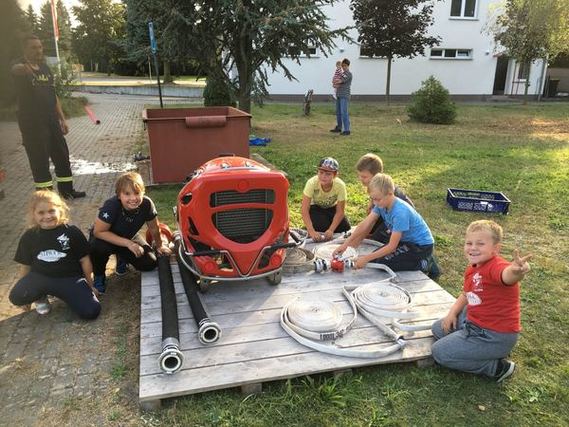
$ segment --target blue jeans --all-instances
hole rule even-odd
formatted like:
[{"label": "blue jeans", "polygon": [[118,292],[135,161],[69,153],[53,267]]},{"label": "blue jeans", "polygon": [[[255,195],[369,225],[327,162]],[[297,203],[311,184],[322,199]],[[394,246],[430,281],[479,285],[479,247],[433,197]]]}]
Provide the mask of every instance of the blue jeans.
[{"label": "blue jeans", "polygon": [[448,368],[465,372],[491,377],[495,377],[499,359],[507,357],[517,342],[518,333],[501,333],[481,328],[466,320],[466,309],[464,309],[458,317],[456,330],[445,333],[442,328],[442,319],[435,322],[431,328],[436,341],[432,347],[432,354],[435,361],[439,364]]},{"label": "blue jeans", "polygon": [[349,107],[349,98],[344,96],[340,96],[342,97],[337,97],[336,102],[336,108],[337,128],[345,132],[350,132]]}]

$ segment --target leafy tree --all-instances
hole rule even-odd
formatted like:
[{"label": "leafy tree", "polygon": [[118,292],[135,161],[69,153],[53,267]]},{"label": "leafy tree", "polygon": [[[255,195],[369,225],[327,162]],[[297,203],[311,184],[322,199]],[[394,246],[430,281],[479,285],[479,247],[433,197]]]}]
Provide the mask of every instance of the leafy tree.
[{"label": "leafy tree", "polygon": [[99,67],[110,74],[113,66],[123,54],[120,46],[120,42],[124,36],[125,28],[124,5],[110,0],[81,0],[81,5],[72,7],[72,11],[79,23],[72,31],[72,47],[82,64],[91,64],[91,69]]},{"label": "leafy tree", "polygon": [[51,7],[50,1],[47,1],[41,5],[39,16],[38,24],[37,35],[42,42],[44,50],[44,54],[47,56],[56,57],[54,34]]},{"label": "leafy tree", "polygon": [[27,23],[29,29],[31,33],[36,34],[38,30],[38,24],[39,26],[38,17],[34,10],[32,5],[30,4],[27,9],[25,13],[25,19]]},{"label": "leafy tree", "polygon": [[151,54],[148,27],[148,22],[153,21],[155,36],[157,40],[158,56],[163,62],[164,83],[173,81],[170,71],[170,63],[188,55],[184,52],[183,54],[171,52],[164,44],[163,30],[167,25],[168,14],[164,10],[167,6],[166,2],[162,0],[125,0],[126,8],[126,52],[128,52],[128,59],[141,64],[147,61]]},{"label": "leafy tree", "polygon": [[[231,84],[241,109],[250,112],[252,96],[258,95],[260,99],[267,94],[268,72],[280,69],[288,79],[295,79],[282,58],[288,58],[300,64],[300,58],[311,48],[315,48],[327,56],[335,45],[334,38],[347,36],[347,28],[332,30],[328,27],[328,19],[321,7],[333,4],[333,0],[154,0],[161,4],[166,25],[163,29],[162,38],[163,49],[180,58],[192,57],[197,59],[208,77],[219,78]],[[230,77],[230,70],[236,71],[236,78]]]},{"label": "leafy tree", "polygon": [[17,0],[5,0],[2,5],[2,12],[0,16],[0,40],[3,40],[0,44],[0,105],[6,105],[12,103],[15,99],[14,86],[10,71],[12,61],[21,55],[19,40],[22,30],[28,30],[24,14],[18,5]]},{"label": "leafy tree", "polygon": [[425,123],[444,124],[450,124],[454,122],[456,115],[456,106],[450,99],[448,90],[432,75],[427,80],[423,81],[420,89],[413,93],[413,99],[411,104],[407,108],[410,119]]},{"label": "leafy tree", "polygon": [[[36,33],[42,42],[46,56],[56,56],[54,33],[51,6],[51,2],[48,0],[41,5],[40,14],[36,27]],[[71,54],[71,26],[69,14],[65,6],[61,0],[58,0],[56,4],[56,11],[59,35],[58,46],[60,57],[64,60],[68,58]],[[28,8],[27,18],[31,23],[31,19],[29,14],[30,10]]]},{"label": "leafy tree", "polygon": [[434,5],[428,0],[352,0],[350,5],[359,35],[358,40],[361,44],[363,54],[370,56],[387,58],[386,96],[388,105],[390,100],[391,67],[393,58],[412,58],[418,55],[423,55],[425,47],[431,47],[439,43],[440,38],[427,35],[427,30],[433,23],[432,10]]},{"label": "leafy tree", "polygon": [[67,57],[71,55],[72,49],[72,34],[70,17],[69,13],[62,0],[58,0],[56,4],[57,19],[59,32],[59,42],[58,42],[60,53]]},{"label": "leafy tree", "polygon": [[[495,27],[491,30],[494,34],[495,41],[505,48],[509,56],[513,58],[520,64],[530,64],[538,59],[548,58],[552,60],[561,52],[568,49],[569,43],[569,3],[565,0],[507,0],[504,13],[498,16]],[[524,94],[527,99],[529,80],[529,74],[525,84]]]}]

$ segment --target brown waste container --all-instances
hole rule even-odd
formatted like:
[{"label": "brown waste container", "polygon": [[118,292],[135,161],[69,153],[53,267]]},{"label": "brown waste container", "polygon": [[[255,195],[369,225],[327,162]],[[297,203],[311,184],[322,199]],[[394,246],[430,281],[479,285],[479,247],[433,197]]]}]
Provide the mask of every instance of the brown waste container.
[{"label": "brown waste container", "polygon": [[230,153],[243,157],[249,157],[249,136],[251,115],[235,108],[229,107],[201,107],[199,108],[167,109],[144,109],[143,114],[143,120],[148,132],[153,183],[170,183],[183,182],[193,171],[204,163],[222,154]]}]

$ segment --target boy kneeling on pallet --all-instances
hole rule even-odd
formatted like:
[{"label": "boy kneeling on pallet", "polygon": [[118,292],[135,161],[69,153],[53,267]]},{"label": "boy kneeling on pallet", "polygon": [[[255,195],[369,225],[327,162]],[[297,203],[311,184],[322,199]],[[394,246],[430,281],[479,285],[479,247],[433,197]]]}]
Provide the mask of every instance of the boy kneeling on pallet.
[{"label": "boy kneeling on pallet", "polygon": [[371,180],[368,187],[369,194],[374,204],[373,208],[369,214],[358,226],[350,237],[334,251],[334,256],[339,256],[346,250],[348,246],[357,247],[370,232],[381,215],[390,233],[390,237],[386,245],[368,255],[359,256],[356,262],[356,268],[363,268],[369,261],[386,265],[394,271],[415,270],[427,271],[433,251],[434,240],[431,232],[425,221],[417,211],[407,203],[396,197],[394,193],[395,187],[392,179],[389,175],[378,173]]},{"label": "boy kneeling on pallet", "polygon": [[444,318],[434,323],[432,331],[436,341],[432,348],[433,357],[437,363],[448,368],[486,376],[500,382],[512,375],[516,366],[514,362],[505,359],[516,344],[521,329],[520,318],[520,282],[531,269],[527,261],[533,256],[529,255],[520,257],[518,251],[514,251],[514,260],[510,263],[499,255],[503,233],[502,229],[496,222],[485,220],[472,222],[467,228],[464,247],[464,253],[469,263],[464,275],[463,291]]}]

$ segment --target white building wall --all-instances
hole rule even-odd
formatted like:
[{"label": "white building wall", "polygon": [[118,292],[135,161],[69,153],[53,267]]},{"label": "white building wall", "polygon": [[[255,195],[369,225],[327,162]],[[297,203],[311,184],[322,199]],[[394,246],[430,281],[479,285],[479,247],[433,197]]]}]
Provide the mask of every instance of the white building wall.
[{"label": "white building wall", "polygon": [[[392,63],[391,95],[409,95],[420,87],[422,81],[433,74],[454,95],[492,95],[497,59],[494,53],[494,45],[492,36],[485,33],[485,26],[489,16],[489,5],[497,0],[478,0],[476,18],[450,18],[451,0],[436,2],[433,10],[434,24],[428,32],[441,38],[438,48],[459,49],[472,49],[472,59],[429,59],[430,49],[426,49],[425,55],[410,59],[394,59]],[[352,95],[385,95],[387,61],[383,59],[359,57],[359,44],[346,42],[339,39],[331,55],[326,57],[319,51],[316,56],[302,59],[300,65],[290,60],[284,62],[298,81],[289,81],[280,73],[271,73],[269,80],[269,93],[273,95],[301,95],[309,89],[314,89],[315,95],[332,94],[331,80],[335,69],[335,62],[345,57],[351,60],[350,70],[353,72]],[[349,0],[345,0],[326,8],[331,28],[337,28],[354,25],[349,5]],[[506,93],[523,93],[522,84],[512,82],[513,70],[510,68],[506,82]],[[542,64],[535,64],[532,68],[530,76],[531,82],[530,93],[536,93]],[[350,35],[357,41],[357,30],[352,30]]]}]

